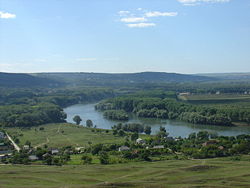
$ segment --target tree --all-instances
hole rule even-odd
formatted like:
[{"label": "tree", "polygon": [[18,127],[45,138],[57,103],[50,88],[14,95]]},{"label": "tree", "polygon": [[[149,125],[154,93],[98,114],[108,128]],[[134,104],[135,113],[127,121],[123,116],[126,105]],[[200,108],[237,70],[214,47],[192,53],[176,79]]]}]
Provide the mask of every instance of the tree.
[{"label": "tree", "polygon": [[138,139],[139,136],[137,132],[133,133],[131,136],[131,140],[134,141],[137,139]]},{"label": "tree", "polygon": [[119,130],[118,133],[118,135],[122,137],[125,136],[126,133],[122,130]]},{"label": "tree", "polygon": [[101,152],[99,159],[100,159],[100,163],[103,164],[109,164],[109,157],[107,153],[108,152]]},{"label": "tree", "polygon": [[167,134],[165,127],[160,126],[160,130],[157,134],[157,137],[161,139],[168,136],[169,134],[168,132]]},{"label": "tree", "polygon": [[150,126],[146,126],[144,129],[145,134],[150,135],[151,133],[151,127]]},{"label": "tree", "polygon": [[86,122],[86,126],[90,128],[93,127],[93,123],[91,119],[90,121],[89,118]]},{"label": "tree", "polygon": [[75,115],[77,116],[74,116],[73,120],[78,126],[82,120],[80,116],[79,115]]},{"label": "tree", "polygon": [[92,160],[92,157],[88,155],[83,155],[81,158],[81,159],[83,162],[83,164],[91,164]]}]

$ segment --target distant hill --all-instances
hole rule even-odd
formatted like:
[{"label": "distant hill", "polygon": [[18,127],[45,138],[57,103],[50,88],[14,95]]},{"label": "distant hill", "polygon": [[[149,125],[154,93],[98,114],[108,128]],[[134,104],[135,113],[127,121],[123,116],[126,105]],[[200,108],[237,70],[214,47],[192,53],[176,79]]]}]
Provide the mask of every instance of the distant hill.
[{"label": "distant hill", "polygon": [[64,81],[68,83],[75,83],[73,84],[82,83],[91,83],[95,84],[97,83],[101,84],[124,83],[170,83],[191,82],[201,82],[214,81],[218,80],[217,78],[213,78],[204,76],[195,75],[179,74],[175,73],[155,72],[130,73],[121,73],[117,74],[107,73],[85,73],[81,72],[83,73],[43,73],[35,74],[35,75],[40,77]]},{"label": "distant hill", "polygon": [[57,81],[51,80],[46,78],[42,78],[34,76],[28,74],[16,73],[4,73],[0,72],[0,87],[52,87],[59,86],[61,83]]},{"label": "distant hill", "polygon": [[197,76],[205,76],[207,77],[220,79],[224,80],[233,81],[231,80],[236,81],[250,81],[250,73],[206,73],[202,74],[197,74]]}]

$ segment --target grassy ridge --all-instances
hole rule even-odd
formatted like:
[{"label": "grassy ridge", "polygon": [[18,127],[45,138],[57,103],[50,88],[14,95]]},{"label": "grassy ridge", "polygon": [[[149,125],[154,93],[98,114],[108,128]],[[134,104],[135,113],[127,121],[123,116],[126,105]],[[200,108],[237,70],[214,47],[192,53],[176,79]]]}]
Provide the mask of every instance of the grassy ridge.
[{"label": "grassy ridge", "polygon": [[72,187],[76,188],[81,187],[177,187],[175,188],[184,187],[250,187],[250,173],[249,169],[250,163],[250,156],[244,156],[241,161],[233,161],[227,158],[200,160],[174,160],[154,162],[143,162],[109,165],[84,165],[80,166],[68,165],[60,167],[52,166],[34,166],[12,165],[0,166],[0,187],[8,188],[13,187],[23,187],[27,188],[32,187]]}]

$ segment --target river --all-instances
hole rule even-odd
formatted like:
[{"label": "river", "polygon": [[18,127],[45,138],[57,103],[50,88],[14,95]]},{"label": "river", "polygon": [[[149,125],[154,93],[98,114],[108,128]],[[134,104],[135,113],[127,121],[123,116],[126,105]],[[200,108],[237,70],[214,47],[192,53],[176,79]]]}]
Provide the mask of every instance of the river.
[{"label": "river", "polygon": [[[250,127],[245,126],[229,127],[222,126],[202,125],[196,125],[184,122],[172,120],[166,120],[146,118],[139,118],[132,114],[131,114],[129,119],[126,123],[131,123],[134,122],[141,123],[145,125],[150,125],[152,128],[152,134],[154,134],[158,131],[160,126],[165,127],[170,136],[177,137],[181,136],[182,137],[187,137],[190,133],[202,131],[206,131],[216,133],[219,135],[230,136],[234,136],[242,134],[250,134]],[[105,119],[102,114],[102,112],[96,111],[94,107],[96,104],[79,104],[73,105],[68,107],[63,110],[67,115],[67,122],[74,123],[72,119],[75,115],[79,115],[82,119],[81,125],[85,125],[86,120],[88,119],[92,120],[93,124],[97,126],[98,128],[109,129],[114,125],[120,122],[125,123],[124,121],[116,121]]]}]

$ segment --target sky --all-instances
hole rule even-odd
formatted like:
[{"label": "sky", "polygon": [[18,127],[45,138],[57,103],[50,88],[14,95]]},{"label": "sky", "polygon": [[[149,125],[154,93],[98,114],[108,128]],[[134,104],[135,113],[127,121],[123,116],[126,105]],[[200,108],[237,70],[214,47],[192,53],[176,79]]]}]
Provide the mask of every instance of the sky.
[{"label": "sky", "polygon": [[192,74],[197,73],[242,72],[250,72],[250,0],[39,0],[0,0],[0,72],[20,72],[24,73],[39,72],[98,72],[119,73],[153,71],[162,72],[172,72]]}]

